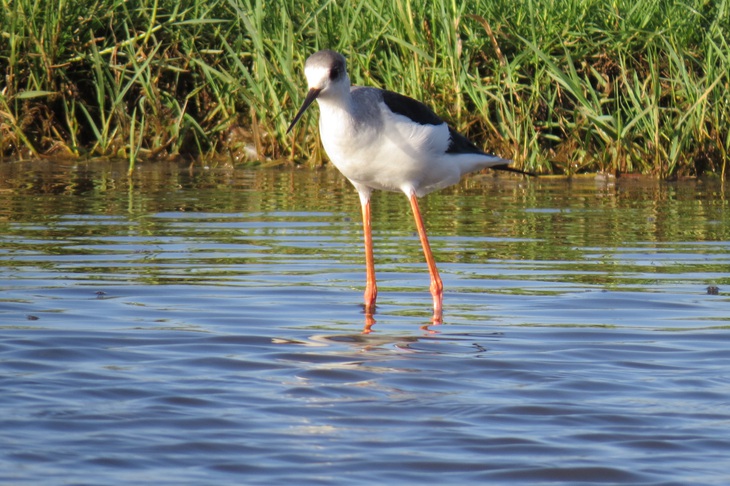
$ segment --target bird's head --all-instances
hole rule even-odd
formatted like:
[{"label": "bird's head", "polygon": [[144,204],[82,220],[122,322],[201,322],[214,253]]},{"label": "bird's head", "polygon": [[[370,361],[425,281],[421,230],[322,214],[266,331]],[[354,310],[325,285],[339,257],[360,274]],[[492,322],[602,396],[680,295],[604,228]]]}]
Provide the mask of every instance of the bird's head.
[{"label": "bird's head", "polygon": [[309,90],[302,105],[287,130],[288,134],[306,110],[316,99],[333,96],[342,96],[343,92],[349,91],[350,82],[346,69],[346,62],[344,56],[332,50],[323,50],[310,55],[305,64],[305,75],[307,79]]}]

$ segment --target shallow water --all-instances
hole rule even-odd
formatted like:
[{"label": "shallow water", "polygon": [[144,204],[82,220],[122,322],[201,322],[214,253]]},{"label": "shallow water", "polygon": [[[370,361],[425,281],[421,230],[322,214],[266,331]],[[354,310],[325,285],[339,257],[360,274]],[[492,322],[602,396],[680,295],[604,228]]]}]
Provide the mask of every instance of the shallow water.
[{"label": "shallow water", "polygon": [[0,164],[0,484],[73,484],[424,484],[729,484],[730,437],[730,209],[724,186],[712,181],[657,182],[648,180],[584,181],[477,176],[421,201],[445,288],[443,325],[431,325],[427,270],[404,196],[378,193],[373,200],[375,251],[380,293],[375,323],[366,322],[361,305],[364,276],[358,197],[335,171],[194,169],[165,164],[143,167],[129,180],[122,165],[99,163]]}]

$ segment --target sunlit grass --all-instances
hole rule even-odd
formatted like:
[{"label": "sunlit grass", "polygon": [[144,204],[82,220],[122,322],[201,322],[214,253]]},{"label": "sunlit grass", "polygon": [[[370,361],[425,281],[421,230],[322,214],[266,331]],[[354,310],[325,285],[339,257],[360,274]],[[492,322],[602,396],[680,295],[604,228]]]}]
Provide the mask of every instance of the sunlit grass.
[{"label": "sunlit grass", "polygon": [[315,166],[325,160],[311,114],[287,137],[284,132],[306,89],[302,71],[306,56],[324,47],[346,53],[353,82],[400,91],[429,103],[444,117],[487,149],[514,159],[519,166],[540,172],[573,174],[584,171],[637,172],[667,177],[711,171],[725,173],[730,140],[730,45],[730,6],[727,1],[593,0],[464,0],[365,0],[309,2],[286,0],[267,4],[260,0],[219,0],[184,2],[168,0],[77,0],[1,0],[0,72],[0,157],[101,155],[128,158],[131,170],[138,159],[181,156],[238,163],[247,160],[304,162]]}]

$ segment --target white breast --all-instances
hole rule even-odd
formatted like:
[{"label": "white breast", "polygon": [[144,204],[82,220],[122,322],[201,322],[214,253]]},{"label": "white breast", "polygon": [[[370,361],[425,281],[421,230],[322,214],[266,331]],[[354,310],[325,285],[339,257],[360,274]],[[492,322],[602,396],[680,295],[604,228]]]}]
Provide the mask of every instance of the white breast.
[{"label": "white breast", "polygon": [[450,162],[445,153],[449,143],[449,133],[447,125],[424,125],[415,123],[407,117],[390,112],[375,91],[364,88],[354,93],[358,97],[355,110],[327,100],[320,101],[320,129],[323,145],[333,164],[354,184],[375,189],[406,192],[415,191],[419,196],[457,182],[462,174],[458,166]]}]

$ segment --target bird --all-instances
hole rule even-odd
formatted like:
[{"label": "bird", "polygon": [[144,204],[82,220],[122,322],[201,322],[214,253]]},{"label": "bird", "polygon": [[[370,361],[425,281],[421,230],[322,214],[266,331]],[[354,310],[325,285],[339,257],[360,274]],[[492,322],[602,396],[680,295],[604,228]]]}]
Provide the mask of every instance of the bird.
[{"label": "bird", "polygon": [[308,85],[308,91],[302,104],[286,131],[287,136],[308,108],[316,99],[320,112],[319,123],[320,139],[331,162],[354,187],[359,195],[363,224],[366,270],[366,284],[364,294],[365,313],[370,316],[374,313],[378,293],[374,264],[370,199],[374,190],[401,192],[408,198],[430,275],[430,290],[433,300],[433,322],[442,322],[443,310],[443,284],[428,239],[418,199],[432,192],[458,183],[465,174],[486,168],[498,169],[529,174],[510,167],[511,160],[485,152],[445,122],[427,105],[405,95],[378,88],[352,85],[347,70],[345,57],[336,51],[324,49],[310,55],[305,62],[304,72]]}]

